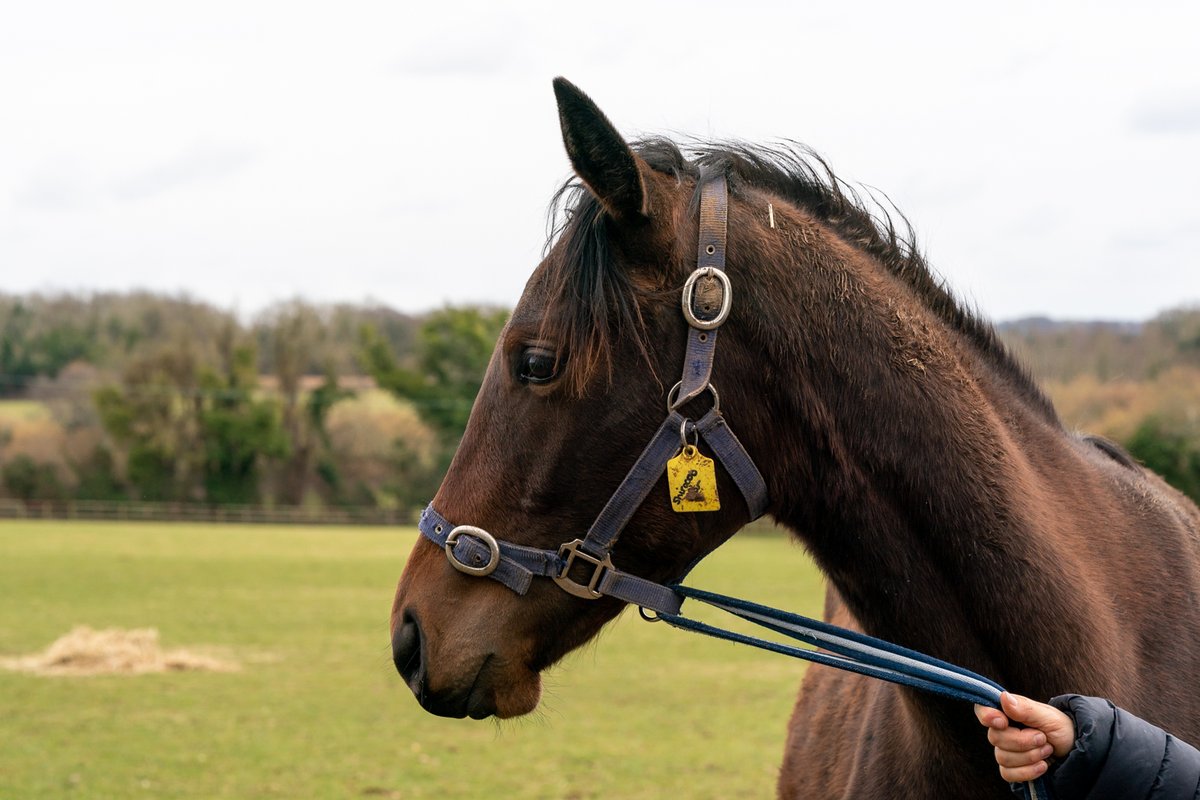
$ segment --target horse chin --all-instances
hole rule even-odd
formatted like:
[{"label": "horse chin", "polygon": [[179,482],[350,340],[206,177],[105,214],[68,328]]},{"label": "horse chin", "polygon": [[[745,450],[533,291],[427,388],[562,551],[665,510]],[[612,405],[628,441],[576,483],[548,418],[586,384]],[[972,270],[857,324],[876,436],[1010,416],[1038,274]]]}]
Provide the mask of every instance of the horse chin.
[{"label": "horse chin", "polygon": [[531,672],[526,680],[506,686],[503,691],[497,691],[495,695],[493,715],[501,719],[509,719],[530,713],[537,707],[541,696],[541,680],[539,675]]},{"label": "horse chin", "polygon": [[524,674],[515,677],[500,685],[486,686],[483,681],[477,680],[477,685],[473,687],[455,713],[443,715],[460,717],[465,716],[478,720],[493,716],[499,719],[509,719],[530,713],[538,706],[541,694],[541,675],[523,670]]},{"label": "horse chin", "polygon": [[478,694],[481,702],[469,711],[470,717],[478,719],[489,716],[505,719],[521,716],[532,712],[541,700],[541,675],[522,661],[505,659],[493,656],[476,679],[476,686],[482,690],[471,694]]}]

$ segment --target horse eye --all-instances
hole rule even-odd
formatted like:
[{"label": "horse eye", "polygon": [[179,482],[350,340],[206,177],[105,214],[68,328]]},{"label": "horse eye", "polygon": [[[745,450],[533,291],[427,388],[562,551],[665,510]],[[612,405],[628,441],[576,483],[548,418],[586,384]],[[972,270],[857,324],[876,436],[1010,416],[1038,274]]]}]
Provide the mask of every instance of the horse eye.
[{"label": "horse eye", "polygon": [[519,359],[518,374],[520,382],[539,384],[546,383],[557,377],[559,362],[556,354],[552,351],[538,347],[527,347],[522,352]]}]

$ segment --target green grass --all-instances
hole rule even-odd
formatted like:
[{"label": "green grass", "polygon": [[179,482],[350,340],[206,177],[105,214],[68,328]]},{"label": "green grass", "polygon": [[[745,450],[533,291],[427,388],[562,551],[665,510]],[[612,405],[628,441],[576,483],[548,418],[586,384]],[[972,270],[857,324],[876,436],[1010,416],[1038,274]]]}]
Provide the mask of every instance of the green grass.
[{"label": "green grass", "polygon": [[[771,797],[802,663],[644,622],[628,611],[589,646],[547,675],[545,697],[536,715],[503,723],[440,719],[424,713],[392,670],[386,623],[396,579],[416,534],[413,529],[319,528],[41,522],[2,522],[0,534],[0,655],[38,651],[74,626],[159,628],[165,648],[209,646],[244,663],[241,672],[54,678],[0,672],[0,798],[662,798]],[[800,550],[780,537],[737,537],[698,569],[690,583],[814,614],[821,606],[820,578]]]}]

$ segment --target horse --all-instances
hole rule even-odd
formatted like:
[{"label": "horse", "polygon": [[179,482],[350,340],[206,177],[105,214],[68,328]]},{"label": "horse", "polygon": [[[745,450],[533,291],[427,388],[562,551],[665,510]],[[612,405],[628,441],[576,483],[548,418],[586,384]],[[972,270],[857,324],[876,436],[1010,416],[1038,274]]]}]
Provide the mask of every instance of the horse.
[{"label": "horse", "polygon": [[[967,667],[1025,695],[1043,699],[1064,692],[1102,695],[1185,738],[1200,741],[1200,510],[1110,442],[1065,430],[1052,404],[980,315],[960,303],[924,262],[906,219],[867,204],[815,154],[797,145],[626,140],[587,95],[561,77],[554,84],[565,150],[576,176],[559,194],[566,210],[496,345],[459,448],[431,505],[449,520],[468,522],[491,566],[494,540],[550,552],[587,530],[659,426],[691,334],[680,317],[679,290],[696,265],[700,194],[717,179],[728,184],[726,267],[733,295],[708,383],[766,485],[769,516],[801,541],[827,579],[825,619]],[[400,579],[390,615],[394,664],[427,712],[450,717],[507,718],[531,712],[539,702],[541,672],[593,637],[627,605],[582,579],[534,580],[520,590],[478,577],[427,537],[419,537]],[[970,706],[846,672],[807,669],[791,719],[776,791],[782,798],[1009,797]],[[725,464],[717,463],[718,510],[674,512],[664,476],[658,476],[613,546],[609,567],[648,581],[669,583],[743,527],[753,514]]]}]

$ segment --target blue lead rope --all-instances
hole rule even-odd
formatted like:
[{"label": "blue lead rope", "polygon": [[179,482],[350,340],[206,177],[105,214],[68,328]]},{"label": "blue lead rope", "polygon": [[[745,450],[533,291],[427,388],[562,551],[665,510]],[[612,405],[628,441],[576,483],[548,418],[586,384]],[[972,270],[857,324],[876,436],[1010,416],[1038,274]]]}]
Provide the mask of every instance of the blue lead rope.
[{"label": "blue lead rope", "polygon": [[[964,668],[874,637],[817,620],[735,598],[675,584],[672,589],[681,596],[719,609],[745,620],[821,649],[813,650],[734,632],[676,614],[660,612],[656,617],[672,626],[902,685],[942,696],[998,709],[1003,688],[994,681]],[[1025,800],[1051,800],[1052,796],[1043,779],[1021,785]]]}]

